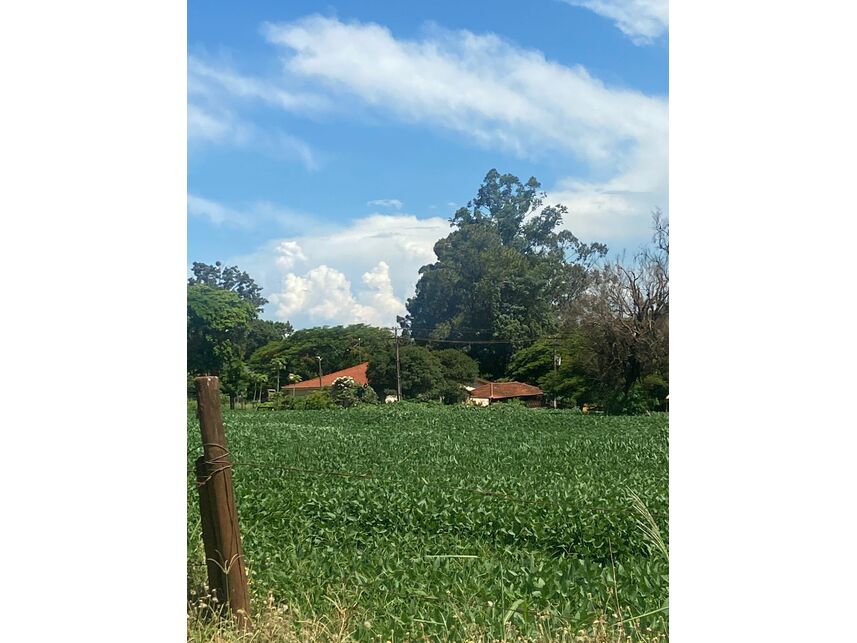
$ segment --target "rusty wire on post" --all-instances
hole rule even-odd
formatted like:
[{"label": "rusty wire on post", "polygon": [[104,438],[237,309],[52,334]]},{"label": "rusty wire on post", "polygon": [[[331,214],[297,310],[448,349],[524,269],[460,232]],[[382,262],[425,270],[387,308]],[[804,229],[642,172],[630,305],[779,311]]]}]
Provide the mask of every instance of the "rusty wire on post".
[{"label": "rusty wire on post", "polygon": [[199,491],[200,511],[209,582],[209,586],[219,594],[218,598],[224,600],[242,628],[249,628],[250,607],[246,573],[232,477],[232,467],[226,443],[220,404],[219,378],[211,376],[204,376],[195,378],[203,454],[196,462],[197,487]]}]

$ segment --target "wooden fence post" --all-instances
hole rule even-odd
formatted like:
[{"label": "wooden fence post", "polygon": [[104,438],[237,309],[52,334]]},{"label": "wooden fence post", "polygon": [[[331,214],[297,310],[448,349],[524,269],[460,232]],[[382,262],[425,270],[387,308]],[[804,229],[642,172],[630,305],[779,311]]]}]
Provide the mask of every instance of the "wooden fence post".
[{"label": "wooden fence post", "polygon": [[197,471],[200,499],[201,516],[204,539],[206,530],[211,534],[205,544],[210,587],[218,592],[218,599],[226,601],[241,626],[249,626],[249,596],[233,484],[230,455],[227,448],[220,406],[219,381],[217,377],[205,376],[195,378],[198,406],[198,413],[203,445],[203,458]]},{"label": "wooden fence post", "polygon": [[196,460],[195,467],[201,521],[202,535],[209,588],[211,594],[221,600],[225,599],[225,589],[222,585],[222,574],[217,564],[217,548],[214,524],[208,485],[209,468],[205,463],[205,456],[201,456]]}]

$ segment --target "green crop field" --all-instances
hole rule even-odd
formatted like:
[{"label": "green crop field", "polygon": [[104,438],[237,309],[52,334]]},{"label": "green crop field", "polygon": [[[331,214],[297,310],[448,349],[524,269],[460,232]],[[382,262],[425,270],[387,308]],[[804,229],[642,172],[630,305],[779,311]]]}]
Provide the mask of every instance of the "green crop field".
[{"label": "green crop field", "polygon": [[[587,416],[566,411],[496,407],[481,409],[404,404],[330,411],[224,411],[227,439],[234,463],[235,489],[253,601],[262,604],[269,596],[296,614],[309,617],[331,611],[331,599],[346,603],[360,613],[351,633],[357,639],[429,636],[444,640],[460,638],[469,627],[497,637],[511,624],[519,633],[546,626],[584,628],[600,617],[617,620],[644,615],[639,624],[660,633],[667,629],[668,559],[644,528],[646,521],[630,499],[632,491],[644,501],[666,541],[668,528],[668,424],[666,414],[638,417]],[[195,484],[188,478],[188,575],[191,586],[205,578]],[[188,413],[189,470],[201,450],[197,419]],[[347,471],[364,477],[336,475]]]}]

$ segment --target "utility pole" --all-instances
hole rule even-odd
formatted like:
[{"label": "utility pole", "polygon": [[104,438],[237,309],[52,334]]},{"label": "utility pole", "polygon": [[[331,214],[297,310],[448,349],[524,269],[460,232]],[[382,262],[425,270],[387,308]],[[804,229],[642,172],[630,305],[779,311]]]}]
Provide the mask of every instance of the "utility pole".
[{"label": "utility pole", "polygon": [[[561,357],[556,351],[554,354],[554,372],[557,374],[558,368],[561,364]],[[557,407],[557,398],[558,397],[554,396],[553,403],[553,408],[556,409]]]},{"label": "utility pole", "polygon": [[398,328],[394,326],[395,342],[396,370],[397,384],[397,401],[401,401],[402,396],[400,366],[399,341]]},{"label": "utility pole", "polygon": [[322,365],[321,367],[322,357],[320,356],[316,356],[318,362],[319,384],[319,389],[323,388],[322,387]]}]

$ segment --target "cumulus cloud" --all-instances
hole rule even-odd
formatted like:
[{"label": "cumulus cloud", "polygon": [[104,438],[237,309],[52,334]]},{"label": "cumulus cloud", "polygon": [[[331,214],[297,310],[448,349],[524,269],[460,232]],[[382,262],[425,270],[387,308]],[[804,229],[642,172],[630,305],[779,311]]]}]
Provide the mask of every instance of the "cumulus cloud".
[{"label": "cumulus cloud", "polygon": [[298,327],[323,324],[364,323],[389,326],[394,324],[396,316],[405,313],[405,300],[413,294],[420,267],[435,260],[433,249],[435,242],[450,232],[449,222],[441,217],[421,219],[409,214],[376,214],[340,225],[320,222],[306,227],[303,233],[271,241],[252,254],[228,259],[249,272],[262,286],[270,302],[265,312],[273,318],[290,321]]},{"label": "cumulus cloud", "polygon": [[405,313],[405,302],[394,294],[388,263],[380,261],[373,269],[363,274],[362,280],[370,290],[362,294],[366,307],[372,311],[377,321],[371,322],[380,325],[391,323],[397,316]]},{"label": "cumulus cloud", "polygon": [[522,48],[492,34],[480,35],[467,31],[452,32],[433,27],[422,40],[397,39],[383,26],[312,16],[297,21],[266,25],[262,31],[270,42],[282,48],[284,75],[318,81],[320,87],[408,122],[447,128],[483,145],[530,157],[556,151],[575,157],[589,169],[585,176],[571,177],[547,187],[549,193],[563,196],[568,204],[577,206],[568,223],[573,230],[584,228],[607,230],[614,239],[619,225],[645,226],[653,206],[667,210],[668,136],[668,99],[624,88],[608,86],[580,66],[570,67],[546,59],[541,52]]},{"label": "cumulus cloud", "polygon": [[[652,208],[667,208],[668,99],[606,84],[581,67],[550,62],[540,51],[521,48],[495,35],[429,28],[420,39],[398,39],[384,26],[312,16],[292,22],[264,25],[263,34],[282,53],[282,74],[276,79],[247,78],[226,67],[192,59],[189,63],[189,132],[200,140],[233,144],[265,144],[259,132],[236,116],[243,104],[251,102],[308,116],[321,110],[340,115],[371,111],[408,123],[459,133],[460,139],[527,158],[546,156],[577,159],[582,170],[547,187],[548,201],[569,205],[568,227],[584,240],[610,241],[645,236]],[[422,219],[398,211],[404,206],[399,199],[375,199],[367,205],[398,212],[372,215],[342,224],[316,220],[266,203],[255,203],[239,208],[222,207],[212,200],[189,196],[188,215],[208,218],[215,225],[254,225],[261,220],[280,223],[283,233],[248,256],[229,258],[255,276],[271,301],[265,314],[302,326],[362,322],[391,325],[415,287],[420,266],[434,261],[433,244],[450,231],[446,218]],[[655,28],[616,13],[612,18],[633,37],[654,37]],[[301,140],[284,135],[285,145],[299,159]],[[303,161],[308,167],[315,162],[312,149],[306,146]],[[600,8],[624,3],[603,1]]]},{"label": "cumulus cloud", "polygon": [[312,323],[363,323],[379,326],[394,325],[396,316],[405,312],[405,302],[394,295],[388,265],[381,260],[369,271],[363,274],[362,279],[367,288],[354,293],[350,282],[343,272],[323,264],[308,271],[302,276],[291,273],[285,274],[281,291],[270,296],[271,303],[275,306],[275,317],[282,319],[293,319],[304,317]]},{"label": "cumulus cloud", "polygon": [[296,262],[302,262],[308,260],[304,254],[302,249],[298,243],[294,241],[282,241],[277,247],[276,266],[284,270],[292,269]]},{"label": "cumulus cloud", "polygon": [[563,0],[568,4],[585,8],[613,21],[617,27],[637,45],[650,44],[668,31],[668,0]]}]

